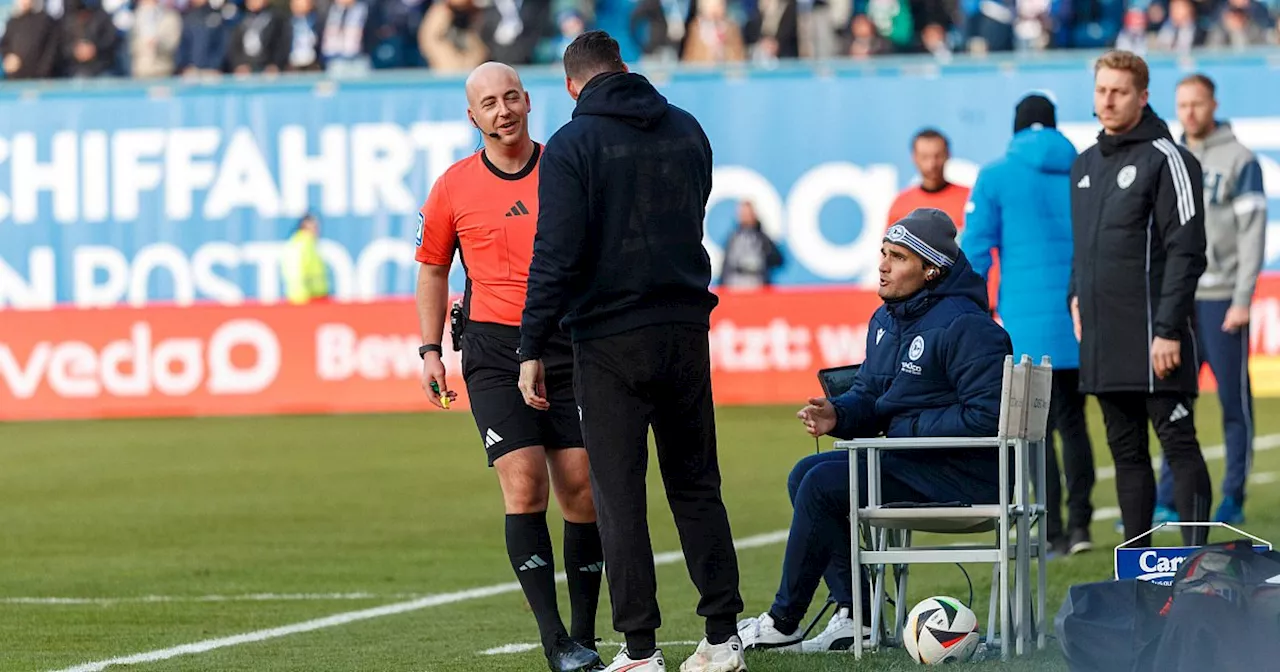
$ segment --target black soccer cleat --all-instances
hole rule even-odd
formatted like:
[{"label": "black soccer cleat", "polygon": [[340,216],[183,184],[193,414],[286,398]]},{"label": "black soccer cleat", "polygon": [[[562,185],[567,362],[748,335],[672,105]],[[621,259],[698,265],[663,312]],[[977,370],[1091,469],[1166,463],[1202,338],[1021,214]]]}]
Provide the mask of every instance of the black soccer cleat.
[{"label": "black soccer cleat", "polygon": [[548,667],[553,672],[589,672],[606,669],[598,653],[586,647],[567,636],[559,636],[555,643],[547,653]]}]

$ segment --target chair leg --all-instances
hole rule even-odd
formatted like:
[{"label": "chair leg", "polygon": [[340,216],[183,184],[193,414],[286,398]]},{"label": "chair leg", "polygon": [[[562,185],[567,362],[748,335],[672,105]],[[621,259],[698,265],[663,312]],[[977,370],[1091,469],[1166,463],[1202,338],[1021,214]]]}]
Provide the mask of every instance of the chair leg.
[{"label": "chair leg", "polygon": [[1036,629],[1037,637],[1037,650],[1043,650],[1046,645],[1046,627],[1048,623],[1048,616],[1046,612],[1046,600],[1047,568],[1046,564],[1047,542],[1047,498],[1045,494],[1046,480],[1046,460],[1050,458],[1047,452],[1047,443],[1042,441],[1038,452],[1042,457],[1038,475],[1038,486],[1039,518],[1037,522],[1038,536],[1038,543],[1037,561],[1038,569],[1037,612],[1038,616]]},{"label": "chair leg", "polygon": [[[895,617],[893,637],[892,641],[896,644],[901,645],[907,616],[913,606],[908,601],[908,583],[910,571],[910,564],[902,564],[897,566],[895,572],[897,576],[897,589],[895,597]],[[902,531],[904,547],[910,547],[912,535],[910,530]]]},{"label": "chair leg", "polygon": [[1015,569],[1017,597],[1015,621],[1015,629],[1017,633],[1016,652],[1019,657],[1025,653],[1026,644],[1030,642],[1031,633],[1030,626],[1032,618],[1030,612],[1031,597],[1030,588],[1030,521],[1025,508],[1018,518],[1019,537],[1015,553],[1017,565]]},{"label": "chair leg", "polygon": [[987,635],[987,643],[989,647],[992,646],[1001,639],[1003,633],[999,633],[997,627],[1000,568],[998,564],[993,564],[992,569],[992,579],[989,600]]},{"label": "chair leg", "polygon": [[1011,633],[1010,612],[1010,600],[1009,587],[1010,580],[1009,567],[1008,528],[1002,525],[1003,531],[1000,542],[1001,547],[999,564],[1000,568],[1000,598],[999,603],[1001,625],[1000,630],[1001,654],[1002,660],[1009,660],[1009,638]]},{"label": "chair leg", "polygon": [[857,465],[858,461],[856,451],[851,451],[849,458],[850,515],[851,563],[853,575],[852,586],[852,596],[855,607],[852,614],[855,628],[854,648],[855,660],[862,660],[863,646],[861,635],[863,624],[861,605],[862,584],[861,579],[862,562],[861,553],[861,539],[862,527],[858,519],[859,489]]}]

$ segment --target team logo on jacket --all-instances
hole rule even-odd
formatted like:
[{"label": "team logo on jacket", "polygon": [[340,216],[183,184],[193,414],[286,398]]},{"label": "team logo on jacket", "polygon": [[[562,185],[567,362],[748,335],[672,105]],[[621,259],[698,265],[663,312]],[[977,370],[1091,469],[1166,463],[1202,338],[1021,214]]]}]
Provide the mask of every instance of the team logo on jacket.
[{"label": "team logo on jacket", "polygon": [[1122,189],[1126,189],[1134,183],[1136,176],[1136,167],[1133,165],[1127,165],[1121,169],[1117,175],[1117,185]]},{"label": "team logo on jacket", "polygon": [[918,361],[923,354],[925,345],[922,336],[917,335],[911,343],[908,354],[911,361]]}]

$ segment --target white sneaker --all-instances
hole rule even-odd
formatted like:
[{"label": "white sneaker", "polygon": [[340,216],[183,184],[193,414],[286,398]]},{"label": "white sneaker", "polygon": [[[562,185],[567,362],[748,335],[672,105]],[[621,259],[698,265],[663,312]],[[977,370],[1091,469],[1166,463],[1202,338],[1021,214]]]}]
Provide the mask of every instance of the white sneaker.
[{"label": "white sneaker", "polygon": [[[850,650],[854,646],[855,626],[849,608],[840,608],[831,618],[825,630],[811,639],[803,642],[802,651],[806,653],[812,653]],[[871,629],[864,625],[862,629],[864,642],[869,643]]]},{"label": "white sneaker", "polygon": [[665,663],[661,649],[656,650],[652,656],[646,659],[635,660],[629,657],[625,644],[609,665],[605,668],[603,672],[665,672]]},{"label": "white sneaker", "polygon": [[737,624],[739,637],[745,650],[761,650],[765,649],[783,651],[801,651],[801,643],[802,633],[799,629],[789,636],[778,631],[770,614],[766,612],[759,617],[744,619]]},{"label": "white sneaker", "polygon": [[746,672],[747,668],[744,656],[742,641],[737,635],[718,645],[711,645],[705,637],[699,644],[694,654],[687,659],[680,667],[680,672]]}]

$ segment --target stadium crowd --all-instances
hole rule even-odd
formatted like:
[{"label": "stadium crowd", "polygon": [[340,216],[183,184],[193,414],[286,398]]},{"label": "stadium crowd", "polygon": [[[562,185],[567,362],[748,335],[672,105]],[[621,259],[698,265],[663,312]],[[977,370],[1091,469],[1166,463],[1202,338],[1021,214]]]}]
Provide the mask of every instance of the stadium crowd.
[{"label": "stadium crowd", "polygon": [[0,42],[5,79],[117,76],[147,77],[324,70],[339,75],[385,68],[426,67],[439,72],[464,72],[489,59],[516,65],[555,63],[574,36],[598,25],[625,26],[627,39],[650,61],[706,63],[753,62],[765,64],[791,58],[871,57],[884,54],[931,53],[942,59],[954,54],[1114,46],[1140,53],[1176,52],[1203,47],[1228,49],[1280,43],[1280,0],[90,0],[0,0],[0,17],[9,14]]}]

